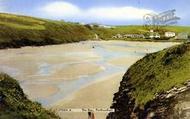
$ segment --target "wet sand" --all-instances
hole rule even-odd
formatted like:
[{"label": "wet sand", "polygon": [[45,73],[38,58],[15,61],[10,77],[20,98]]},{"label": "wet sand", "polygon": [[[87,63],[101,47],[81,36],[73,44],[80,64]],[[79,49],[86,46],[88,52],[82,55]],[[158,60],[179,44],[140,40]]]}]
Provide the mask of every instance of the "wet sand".
[{"label": "wet sand", "polygon": [[[35,79],[43,79],[43,78],[47,79],[47,77],[52,78],[60,79],[64,80],[75,79],[82,75],[89,75],[97,73],[101,71],[103,71],[102,70],[101,66],[100,66],[90,62],[95,61],[96,61],[100,58],[97,54],[92,51],[92,46],[88,44],[84,44],[74,43],[72,44],[68,44],[58,45],[39,47],[26,47],[19,49],[14,49],[0,50],[0,57],[1,55],[0,62],[0,71],[5,72],[18,79],[19,80],[24,80],[31,79],[32,76],[34,80]],[[17,74],[15,74],[16,70],[18,70]]]},{"label": "wet sand", "polygon": [[112,93],[112,92],[116,92],[118,88],[119,84],[120,80],[121,81],[123,73],[118,73],[120,74],[113,74],[107,77],[104,78],[106,79],[101,79],[101,81],[97,81],[86,87],[81,89],[75,93],[69,96],[61,102],[60,102],[56,104],[58,107],[73,108],[79,108],[77,107],[84,108],[108,108],[112,101],[113,96]]},{"label": "wet sand", "polygon": [[[112,105],[113,94],[118,91],[119,83],[122,79],[122,77],[126,71],[128,67],[134,63],[148,53],[158,51],[164,48],[169,47],[179,43],[168,43],[146,42],[136,42],[114,41],[89,41],[77,43],[58,45],[39,47],[25,47],[20,49],[16,49],[0,50],[0,71],[7,73],[17,79],[20,83],[24,91],[28,96],[31,100],[38,101],[48,108],[53,108],[57,110],[63,119],[87,119],[87,113],[63,113],[59,112],[59,109],[66,108],[108,108]],[[107,113],[96,113],[96,119],[105,119]]]},{"label": "wet sand", "polygon": [[50,84],[29,84],[24,86],[27,87],[25,91],[30,97],[31,98],[33,99],[38,98],[45,98],[52,95],[56,93],[58,93],[59,89],[55,86]]},{"label": "wet sand", "polygon": [[64,68],[59,70],[60,71],[56,71],[56,73],[52,76],[49,78],[54,78],[56,79],[54,80],[59,79],[59,77],[65,78],[65,80],[70,80],[78,78],[80,76],[92,75],[97,73],[103,70],[104,70],[101,66],[91,63],[82,63],[78,64],[73,64],[68,66]]},{"label": "wet sand", "polygon": [[117,58],[109,60],[108,62],[113,65],[119,66],[128,67],[135,63],[136,62],[140,59],[142,58],[140,57],[131,57],[133,58],[127,57],[120,57],[122,58]]},{"label": "wet sand", "polygon": [[[108,108],[111,106],[113,98],[113,93],[118,91],[119,86],[120,82],[122,79],[123,73],[118,73],[120,74],[114,74],[90,85],[80,90],[68,97],[62,101],[57,103],[55,107],[57,110],[71,108],[104,108],[102,109]],[[61,117],[71,119],[85,119],[87,115],[87,113],[69,113],[61,112],[60,110],[59,114]],[[97,119],[105,119],[107,114],[108,113],[100,112],[95,113]]]}]

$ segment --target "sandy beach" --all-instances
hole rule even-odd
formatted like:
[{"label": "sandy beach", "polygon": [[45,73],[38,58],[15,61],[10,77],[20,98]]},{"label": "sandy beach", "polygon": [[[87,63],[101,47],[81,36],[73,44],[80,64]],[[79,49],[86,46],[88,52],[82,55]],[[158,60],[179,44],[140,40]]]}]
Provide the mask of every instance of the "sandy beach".
[{"label": "sandy beach", "polygon": [[59,77],[61,77],[65,79],[66,80],[70,80],[78,78],[80,76],[92,75],[97,73],[103,70],[103,67],[100,66],[92,63],[87,63],[89,62],[85,63],[73,64],[69,66],[63,68],[58,71],[56,71],[56,73],[49,78],[53,78],[51,79],[55,78],[56,79],[54,80],[59,79]]},{"label": "sandy beach", "polygon": [[[43,106],[48,108],[52,108],[64,119],[87,119],[87,113],[69,113],[61,112],[60,109],[71,108],[108,108],[112,105],[113,94],[118,91],[119,83],[122,79],[122,77],[126,71],[128,67],[144,56],[148,53],[155,52],[179,43],[169,43],[147,42],[136,42],[114,41],[86,41],[84,42],[68,44],[37,47],[26,47],[18,49],[12,49],[0,50],[0,72],[4,72],[7,73],[13,77],[18,80],[21,86],[30,99],[40,102]],[[107,114],[108,113],[95,113],[96,119],[105,119]]]},{"label": "sandy beach", "polygon": [[[110,108],[113,98],[113,93],[118,91],[118,88],[123,75],[123,73],[118,73],[120,74],[114,74],[90,85],[84,88],[83,88],[65,99],[62,101],[56,104],[55,109],[56,107],[56,110],[71,108],[101,108],[105,109],[106,108]],[[87,113],[77,113],[79,114],[73,113],[65,113],[60,111],[59,114],[61,117],[70,119],[85,119],[87,115]],[[99,112],[101,113],[95,113],[97,119],[105,119],[107,114],[108,113]]]},{"label": "sandy beach", "polygon": [[26,93],[31,96],[29,97],[33,99],[38,98],[45,98],[54,94],[58,92],[59,90],[56,86],[49,84],[29,84],[27,85],[24,86],[28,88],[24,88],[28,90],[25,90],[25,92],[28,92]]},{"label": "sandy beach", "polygon": [[140,57],[131,57],[133,58],[129,57],[120,57],[122,58],[117,58],[109,60],[108,62],[113,65],[127,67],[131,66],[133,64],[140,59],[142,58]]},{"label": "sandy beach", "polygon": [[[0,50],[0,66],[1,64],[0,71],[2,71],[7,72],[19,80],[24,80],[31,79],[32,76],[34,80],[35,79],[43,79],[44,76],[46,78],[44,79],[51,78],[66,80],[75,79],[82,75],[87,75],[94,74],[102,70],[101,66],[88,62],[95,61],[96,61],[100,58],[97,54],[92,51],[91,45],[87,44],[82,44],[75,43],[71,44],[68,44],[58,45],[39,47],[25,47],[20,49],[16,49]],[[19,74],[15,74],[15,73],[14,69],[18,71]]]}]

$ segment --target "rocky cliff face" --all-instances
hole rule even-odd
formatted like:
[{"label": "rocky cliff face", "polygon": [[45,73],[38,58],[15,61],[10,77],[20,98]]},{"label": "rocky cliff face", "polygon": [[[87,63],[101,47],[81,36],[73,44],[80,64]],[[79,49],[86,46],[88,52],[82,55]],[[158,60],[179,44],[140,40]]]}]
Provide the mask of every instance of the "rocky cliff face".
[{"label": "rocky cliff face", "polygon": [[190,81],[189,83],[190,75],[190,44],[184,44],[182,45],[176,46],[159,52],[148,55],[139,61],[130,68],[129,69],[124,76],[120,84],[119,91],[114,94],[113,105],[110,107],[115,109],[115,113],[110,113],[107,117],[107,119],[190,119]]}]

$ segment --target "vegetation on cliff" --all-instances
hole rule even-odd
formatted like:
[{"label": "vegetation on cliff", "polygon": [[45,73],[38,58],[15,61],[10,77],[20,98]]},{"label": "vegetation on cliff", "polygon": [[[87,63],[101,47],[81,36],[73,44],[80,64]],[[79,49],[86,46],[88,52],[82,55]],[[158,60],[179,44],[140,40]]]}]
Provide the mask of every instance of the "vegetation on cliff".
[{"label": "vegetation on cliff", "polygon": [[155,97],[155,93],[156,94],[167,91],[173,87],[180,87],[185,81],[190,80],[190,43],[188,43],[181,45],[172,47],[156,53],[150,54],[146,56],[133,65],[128,71],[125,76],[130,77],[130,79],[126,79],[135,89],[133,92],[133,96],[135,97],[137,105],[138,104],[144,104]]},{"label": "vegetation on cliff", "polygon": [[167,114],[169,114],[168,111],[172,109],[176,102],[177,98],[173,98],[177,92],[181,92],[184,90],[188,90],[187,82],[189,82],[190,78],[190,43],[186,43],[171,47],[158,52],[146,55],[144,58],[138,61],[133,65],[129,69],[124,76],[120,84],[119,90],[114,96],[112,108],[113,108],[117,111],[114,113],[110,113],[107,119],[128,119],[135,118],[144,119],[148,117],[148,113],[155,112],[152,113],[153,117],[161,118],[166,119]]},{"label": "vegetation on cliff", "polygon": [[0,73],[0,119],[59,119],[59,117],[54,114],[54,113],[43,108],[39,103],[30,101],[23,92],[23,91],[16,80],[5,74]]},{"label": "vegetation on cliff", "polygon": [[[98,35],[100,39],[107,40],[118,40],[111,37],[115,36],[113,35],[120,34],[144,34],[148,33],[150,29],[146,28],[147,27],[137,25],[121,26],[115,26],[111,28],[106,28],[95,26],[91,27],[91,25],[81,25],[78,23],[73,23],[61,21],[57,21],[38,18],[26,16],[10,14],[6,13],[0,13],[0,48],[18,48],[24,46],[39,46],[55,44],[68,43],[75,42],[92,39],[94,38],[96,33]],[[190,27],[180,26],[166,26],[156,31],[163,34],[166,31],[172,31],[177,33],[182,32],[186,32],[190,34]],[[142,39],[144,38],[137,39],[133,38],[129,38],[127,39],[117,39],[120,40],[137,40],[142,41],[149,40],[151,39]]]},{"label": "vegetation on cliff", "polygon": [[28,46],[36,46],[47,45],[65,43],[75,42],[85,40],[87,40],[91,38],[93,34],[92,33],[87,27],[74,23],[70,23],[62,21],[56,21],[37,18],[25,16],[9,14],[4,13],[0,13],[0,48]]},{"label": "vegetation on cliff", "polygon": [[[150,28],[146,27],[142,25],[130,25],[126,26],[116,26],[112,28],[106,28],[108,29],[95,27],[93,28],[93,32],[94,32],[99,35],[101,39],[108,40],[122,40],[139,41],[152,41],[151,39],[143,38],[116,38],[118,39],[112,38],[112,37],[118,34],[124,35],[127,34],[142,34],[146,36],[149,36]],[[178,33],[185,33],[190,34],[190,27],[188,26],[163,26],[158,29],[153,30],[161,35],[161,38],[153,41],[168,41],[168,38],[164,38],[165,31],[166,32],[175,32],[177,36]],[[182,40],[177,40],[173,39],[170,41],[184,41]]]}]

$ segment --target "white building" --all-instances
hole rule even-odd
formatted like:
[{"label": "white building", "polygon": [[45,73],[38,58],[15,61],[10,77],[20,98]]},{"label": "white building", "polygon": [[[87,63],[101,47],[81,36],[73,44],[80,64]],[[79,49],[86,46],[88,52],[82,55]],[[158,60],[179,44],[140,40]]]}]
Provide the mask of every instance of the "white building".
[{"label": "white building", "polygon": [[99,27],[104,28],[114,28],[112,26],[104,25],[99,25]]},{"label": "white building", "polygon": [[158,39],[161,38],[160,34],[156,32],[152,32],[151,34],[150,32],[149,38],[153,39],[154,38]]},{"label": "white building", "polygon": [[120,34],[118,34],[112,37],[113,38],[122,38],[124,37]]},{"label": "white building", "polygon": [[165,32],[165,37],[170,38],[175,37],[176,36],[175,32]]},{"label": "white building", "polygon": [[156,34],[155,37],[156,38],[161,38],[160,34]]}]

